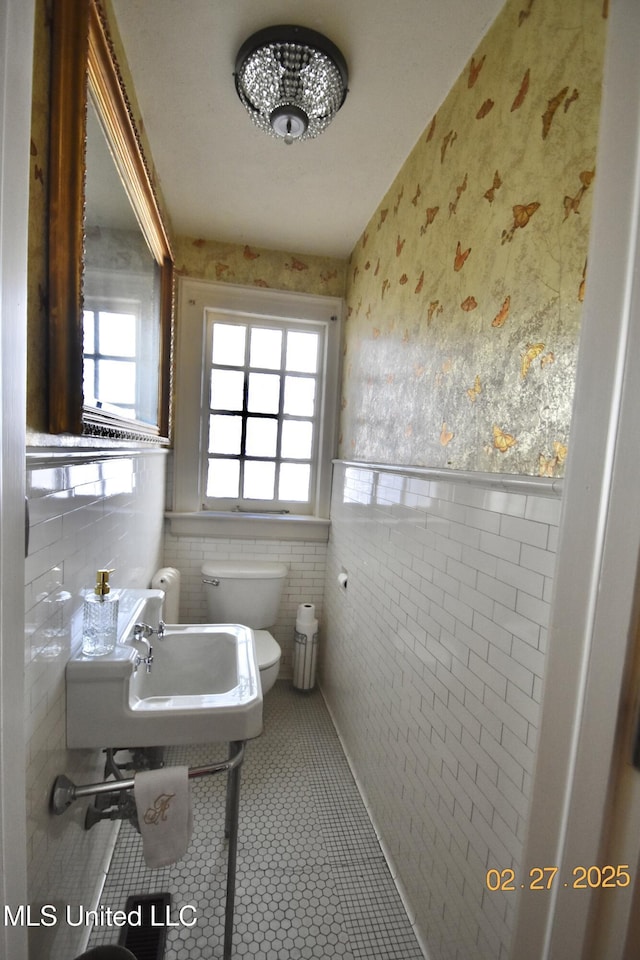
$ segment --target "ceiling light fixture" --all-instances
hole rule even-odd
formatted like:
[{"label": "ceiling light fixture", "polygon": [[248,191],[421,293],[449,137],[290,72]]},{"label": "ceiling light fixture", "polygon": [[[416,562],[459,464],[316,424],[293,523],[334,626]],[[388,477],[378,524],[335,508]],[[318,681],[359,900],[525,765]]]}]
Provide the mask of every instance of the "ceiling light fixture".
[{"label": "ceiling light fixture", "polygon": [[269,134],[284,139],[285,143],[313,138],[325,130],[343,104],[347,94],[348,72],[343,55],[331,41],[316,31],[299,26],[281,25],[260,30],[247,39],[237,54],[234,74],[237,93],[255,124]]}]

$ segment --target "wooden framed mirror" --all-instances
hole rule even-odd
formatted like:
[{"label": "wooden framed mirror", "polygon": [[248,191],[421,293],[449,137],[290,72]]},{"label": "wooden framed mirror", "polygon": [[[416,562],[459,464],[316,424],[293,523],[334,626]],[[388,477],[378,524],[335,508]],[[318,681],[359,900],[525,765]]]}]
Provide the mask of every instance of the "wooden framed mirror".
[{"label": "wooden framed mirror", "polygon": [[49,232],[49,432],[115,438],[168,441],[170,431],[170,383],[173,300],[173,255],[99,0],[57,0],[53,7]]}]

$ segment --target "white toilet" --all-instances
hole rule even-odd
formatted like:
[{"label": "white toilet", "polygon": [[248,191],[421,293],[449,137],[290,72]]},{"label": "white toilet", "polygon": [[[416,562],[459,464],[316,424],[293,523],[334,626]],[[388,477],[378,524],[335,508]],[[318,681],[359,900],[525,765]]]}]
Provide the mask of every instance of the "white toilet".
[{"label": "white toilet", "polygon": [[201,571],[206,593],[208,620],[213,623],[238,623],[252,628],[254,632],[263,696],[271,689],[278,675],[282,650],[268,629],[276,622],[283,585],[288,572],[286,564],[278,562],[242,561],[221,560],[203,563]]}]

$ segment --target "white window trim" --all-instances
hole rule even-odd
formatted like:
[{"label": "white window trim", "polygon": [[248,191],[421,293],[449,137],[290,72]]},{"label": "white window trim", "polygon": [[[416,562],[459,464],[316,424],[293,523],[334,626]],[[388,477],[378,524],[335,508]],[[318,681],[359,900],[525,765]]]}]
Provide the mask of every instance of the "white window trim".
[{"label": "white window trim", "polygon": [[[329,513],[332,463],[337,443],[339,404],[341,337],[343,302],[340,298],[318,296],[184,278],[180,278],[178,286],[176,387],[173,509],[168,513],[174,533],[230,536],[236,535],[310,539],[326,539]],[[202,383],[207,308],[260,318],[305,319],[327,323],[323,400],[319,426],[318,481],[312,515],[273,517],[263,513],[242,514],[202,510],[202,472],[200,466]]]}]

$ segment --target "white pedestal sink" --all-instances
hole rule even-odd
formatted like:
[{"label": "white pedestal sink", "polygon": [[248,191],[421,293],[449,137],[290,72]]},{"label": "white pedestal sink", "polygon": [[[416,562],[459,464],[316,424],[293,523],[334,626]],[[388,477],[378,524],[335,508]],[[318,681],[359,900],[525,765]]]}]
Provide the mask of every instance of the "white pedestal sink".
[{"label": "white pedestal sink", "polygon": [[101,657],[87,657],[79,653],[70,659],[66,668],[67,723],[67,747],[84,748],[166,746],[177,744],[240,741],[258,736],[262,730],[262,695],[253,632],[250,628],[236,624],[192,625],[166,625],[163,638],[152,636],[153,662],[148,673],[145,664],[135,666],[137,655],[144,652],[140,645],[126,640],[117,644],[113,652]]}]

